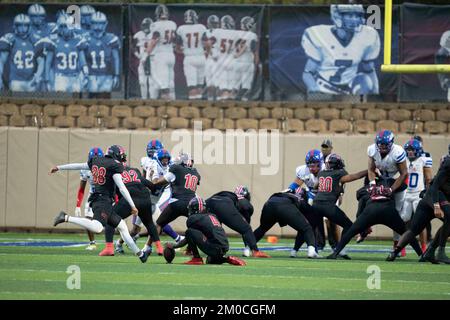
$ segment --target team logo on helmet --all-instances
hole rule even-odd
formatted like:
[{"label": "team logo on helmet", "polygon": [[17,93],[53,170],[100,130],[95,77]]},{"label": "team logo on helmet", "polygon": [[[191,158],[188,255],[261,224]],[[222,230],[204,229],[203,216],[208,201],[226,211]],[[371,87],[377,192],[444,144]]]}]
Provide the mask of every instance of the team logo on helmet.
[{"label": "team logo on helmet", "polygon": [[331,18],[334,24],[338,28],[343,29],[354,32],[358,32],[361,31],[362,27],[365,23],[365,19],[364,17],[365,13],[364,9],[362,5],[342,5],[331,5],[330,8]]},{"label": "team logo on helmet", "polygon": [[241,30],[247,31],[251,31],[254,28],[255,22],[253,18],[249,16],[246,16],[242,18],[240,22],[241,24]]},{"label": "team logo on helmet", "polygon": [[220,20],[220,24],[222,29],[235,29],[235,22],[232,16],[228,15],[224,15]]},{"label": "team logo on helmet", "polygon": [[184,20],[186,24],[196,24],[198,21],[198,16],[197,12],[191,9],[188,9],[184,14]]},{"label": "team logo on helmet", "polygon": [[22,38],[26,38],[29,34],[30,30],[30,19],[27,15],[23,14],[18,14],[14,19],[13,23],[14,27],[14,31],[16,35]]},{"label": "team logo on helmet", "polygon": [[218,16],[216,15],[210,15],[207,19],[207,28],[210,29],[215,29],[220,27],[220,20]]},{"label": "team logo on helmet", "polygon": [[250,201],[250,194],[249,190],[246,186],[240,185],[236,187],[234,192],[238,197],[238,199],[242,199],[244,198]]},{"label": "team logo on helmet", "polygon": [[164,19],[168,19],[169,17],[169,11],[166,5],[161,4],[157,6],[155,10],[155,16],[156,20]]},{"label": "team logo on helmet", "polygon": [[190,216],[194,214],[197,214],[206,213],[206,204],[204,200],[200,197],[198,196],[196,196],[190,200],[187,209],[188,207],[188,215]]}]

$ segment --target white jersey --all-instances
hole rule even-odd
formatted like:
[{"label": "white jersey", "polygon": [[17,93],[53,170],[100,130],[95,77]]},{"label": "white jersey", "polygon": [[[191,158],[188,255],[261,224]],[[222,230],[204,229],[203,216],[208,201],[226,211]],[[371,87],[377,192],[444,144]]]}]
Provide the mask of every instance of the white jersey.
[{"label": "white jersey", "polygon": [[363,26],[360,32],[355,32],[349,44],[345,46],[341,43],[332,31],[334,25],[318,25],[307,28],[302,37],[301,44],[308,57],[320,63],[317,71],[319,76],[327,81],[337,85],[350,85],[352,81],[358,73],[358,67],[361,62],[374,60],[379,56],[380,50],[380,39],[377,31],[373,27]]},{"label": "white jersey", "polygon": [[93,179],[92,174],[90,170],[80,170],[80,180],[84,181],[89,182],[89,194],[92,194],[94,190],[93,189]]},{"label": "white jersey", "polygon": [[157,36],[158,40],[155,47],[152,52],[154,54],[164,53],[165,54],[169,53],[173,53],[173,45],[175,38],[175,34],[177,27],[176,23],[170,20],[161,20],[154,22],[151,26],[151,37],[154,38]]},{"label": "white jersey", "polygon": [[422,191],[425,189],[424,181],[424,177],[423,168],[432,168],[432,159],[427,157],[422,156],[411,162],[408,158],[407,160],[408,172],[408,183],[407,196],[410,194],[414,194],[418,195]]},{"label": "white jersey", "polygon": [[239,40],[237,45],[244,48],[244,51],[236,60],[241,63],[254,63],[254,51],[253,53],[252,47],[256,46],[257,41],[258,43],[258,39],[257,34],[251,31],[237,31],[238,36]]},{"label": "white jersey", "polygon": [[163,167],[159,161],[155,160],[153,160],[151,170],[153,173],[152,177],[151,178],[152,182],[155,179],[159,179],[159,178],[164,176],[168,171],[170,165]]},{"label": "white jersey", "polygon": [[176,32],[179,37],[181,38],[183,51],[184,56],[199,56],[204,55],[203,40],[204,35],[207,30],[205,26],[201,24],[187,24],[180,26]]},{"label": "white jersey", "polygon": [[375,163],[376,168],[379,169],[383,177],[392,178],[398,173],[397,165],[400,163],[405,162],[407,158],[406,153],[403,148],[399,145],[393,144],[393,145],[389,153],[382,159],[380,153],[375,144],[371,144],[368,148],[367,152],[369,157],[373,159]]},{"label": "white jersey", "polygon": [[208,59],[206,60],[213,60],[214,57],[216,59],[218,56],[218,51],[217,53],[218,48],[219,47],[215,46],[215,39],[213,33],[215,29],[207,29],[205,33],[205,36],[210,43],[210,50],[206,58]]},{"label": "white jersey", "polygon": [[[296,168],[296,177],[305,182],[304,183],[312,192],[314,187],[318,181],[318,177],[311,173],[307,165],[303,165]],[[325,170],[325,166],[322,162],[322,165],[321,170]]]},{"label": "white jersey", "polygon": [[146,156],[147,157],[142,157],[140,162],[142,169],[143,169],[148,172],[150,171],[153,165],[153,161],[155,161],[155,160]]},{"label": "white jersey", "polygon": [[134,34],[133,38],[136,42],[136,46],[138,49],[138,53],[139,57],[137,57],[141,60],[145,59],[148,55],[145,51],[145,47],[147,43],[148,44],[151,39],[151,32],[147,34],[142,31],[140,31],[135,34]]},{"label": "white jersey", "polygon": [[214,52],[217,53],[218,59],[220,64],[230,63],[233,58],[234,60],[234,55],[236,51],[236,43],[239,38],[238,31],[235,30],[223,29],[218,28],[213,30],[212,35],[213,39],[215,39],[214,46]]}]

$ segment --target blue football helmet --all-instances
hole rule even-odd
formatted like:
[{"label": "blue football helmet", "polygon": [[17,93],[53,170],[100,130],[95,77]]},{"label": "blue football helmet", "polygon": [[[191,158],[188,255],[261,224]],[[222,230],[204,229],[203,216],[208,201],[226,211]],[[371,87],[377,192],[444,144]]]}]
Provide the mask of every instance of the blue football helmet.
[{"label": "blue football helmet", "polygon": [[339,5],[330,5],[331,18],[334,24],[337,28],[341,28],[347,31],[354,32],[358,32],[362,30],[362,27],[365,23],[365,13],[364,9],[362,5],[357,5],[349,4],[345,5],[341,4]]},{"label": "blue football helmet", "polygon": [[31,22],[35,27],[40,28],[45,22],[46,16],[46,12],[43,6],[42,6],[38,4],[32,4],[28,9],[28,15],[30,18]]},{"label": "blue football helmet", "polygon": [[88,160],[90,160],[95,157],[103,157],[104,155],[102,149],[98,147],[94,147],[90,149],[88,156]]},{"label": "blue football helmet", "polygon": [[375,143],[377,148],[380,153],[386,154],[390,152],[394,143],[394,134],[389,130],[383,130],[379,132],[378,132],[376,137],[375,139]]},{"label": "blue football helmet", "polygon": [[[159,149],[157,152],[157,159],[159,163],[162,167],[166,167],[169,163],[171,159],[171,156],[168,150],[164,149]],[[168,159],[167,164],[164,165],[162,162],[163,159]]]},{"label": "blue football helmet", "polygon": [[22,38],[26,38],[29,34],[30,30],[30,19],[27,15],[23,14],[20,14],[15,17],[13,22],[14,28],[14,33],[18,36]]},{"label": "blue football helmet", "polygon": [[[404,144],[404,149],[406,152],[408,157],[410,161],[414,160],[419,157],[423,154],[423,149],[422,145],[420,141],[415,139],[410,139],[409,141]],[[413,151],[413,153],[407,152],[409,151]]]},{"label": "blue football helmet", "polygon": [[164,148],[163,144],[158,140],[156,139],[151,139],[146,148],[146,152],[148,157],[150,158],[154,158],[155,155],[159,150]]},{"label": "blue football helmet", "polygon": [[107,18],[105,14],[99,11],[98,11],[91,15],[91,25],[92,35],[95,35],[96,37],[100,37],[105,33],[108,22]]},{"label": "blue football helmet", "polygon": [[88,5],[84,5],[80,7],[80,22],[81,26],[84,30],[88,30],[90,29],[92,16],[95,12],[95,10],[92,6]]},{"label": "blue football helmet", "polygon": [[323,155],[321,151],[316,149],[313,149],[307,152],[305,159],[305,162],[309,169],[311,173],[316,174],[320,171],[323,163]]}]

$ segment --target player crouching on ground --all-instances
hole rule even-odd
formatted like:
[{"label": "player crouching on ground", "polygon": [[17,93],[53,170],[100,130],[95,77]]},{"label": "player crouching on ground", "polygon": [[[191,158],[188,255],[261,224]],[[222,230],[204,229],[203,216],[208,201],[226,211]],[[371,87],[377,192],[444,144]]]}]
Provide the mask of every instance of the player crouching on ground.
[{"label": "player crouching on ground", "polygon": [[215,215],[207,211],[205,201],[201,198],[196,196],[189,201],[188,208],[188,218],[186,222],[187,228],[184,239],[179,243],[173,246],[173,248],[180,248],[187,244],[193,254],[193,258],[184,263],[190,265],[203,265],[204,263],[199,252],[198,248],[207,255],[206,263],[211,264],[220,264],[227,263],[240,266],[246,266],[245,261],[232,256],[224,256],[229,249],[229,243],[225,232],[221,224]]},{"label": "player crouching on ground", "polygon": [[109,147],[104,157],[94,157],[86,163],[75,163],[56,166],[51,169],[50,175],[60,170],[90,170],[93,176],[94,190],[88,201],[94,213],[94,219],[91,220],[79,217],[73,217],[68,215],[62,211],[55,217],[54,226],[66,222],[72,223],[96,233],[101,233],[104,229],[105,225],[108,224],[118,230],[128,246],[139,258],[144,264],[148,258],[148,253],[140,250],[136,245],[130,235],[125,221],[113,211],[113,199],[116,186],[131,208],[131,214],[137,215],[138,211],[122,179],[122,174],[125,170],[122,164],[125,154],[125,150],[120,146],[114,145]]}]

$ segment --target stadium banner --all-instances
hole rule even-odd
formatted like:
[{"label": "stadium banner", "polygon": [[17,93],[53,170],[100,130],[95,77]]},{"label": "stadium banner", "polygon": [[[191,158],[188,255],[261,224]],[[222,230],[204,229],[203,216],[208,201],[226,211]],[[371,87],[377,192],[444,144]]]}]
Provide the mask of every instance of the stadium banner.
[{"label": "stadium banner", "polygon": [[176,100],[197,99],[220,100],[259,100],[262,95],[262,69],[259,57],[261,33],[264,7],[255,5],[250,6],[242,5],[237,6],[223,5],[176,5],[138,4],[129,6],[129,37],[130,45],[128,67],[128,97],[139,99],[165,99]]},{"label": "stadium banner", "polygon": [[[313,99],[318,96],[330,100],[335,96],[350,95],[386,95],[397,94],[397,75],[383,74],[379,71],[383,58],[383,50],[384,8],[379,6],[345,5],[331,5],[329,6],[269,6],[269,55],[270,91],[272,100],[298,100]],[[398,7],[394,7],[393,16],[392,52],[393,63],[398,60]]]},{"label": "stadium banner", "polygon": [[29,4],[0,4],[0,53],[1,95],[18,95],[26,93],[27,96],[58,96],[81,97],[84,92],[90,97],[112,92],[115,98],[123,97],[122,51],[123,19],[122,6],[114,5],[50,4],[27,3]]},{"label": "stadium banner", "polygon": [[[401,64],[450,64],[450,5],[446,6],[441,5],[437,6],[412,4],[404,4],[402,7],[402,21],[401,26],[403,35],[402,39]],[[450,74],[404,74],[401,76],[400,93],[400,101],[450,101]]]}]

